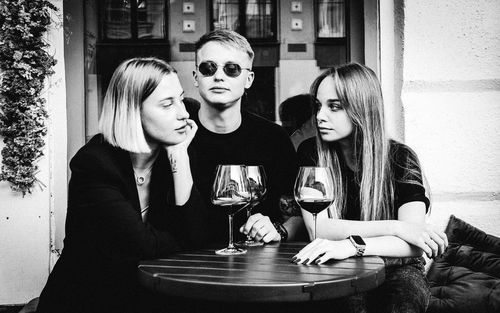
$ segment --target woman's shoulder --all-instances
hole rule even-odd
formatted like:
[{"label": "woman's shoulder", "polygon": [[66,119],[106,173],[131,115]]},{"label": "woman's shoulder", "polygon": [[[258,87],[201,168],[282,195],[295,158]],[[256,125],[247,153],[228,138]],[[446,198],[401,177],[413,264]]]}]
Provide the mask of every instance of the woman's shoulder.
[{"label": "woman's shoulder", "polygon": [[127,152],[108,143],[100,133],[91,138],[75,155],[70,162],[70,167],[73,172],[80,170],[90,170],[94,172],[98,172],[102,171],[106,172],[122,163],[128,154]]},{"label": "woman's shoulder", "polygon": [[395,207],[398,208],[405,203],[415,201],[423,201],[428,209],[430,205],[430,201],[428,196],[429,190],[425,189],[429,186],[426,186],[424,176],[416,153],[408,146],[402,143],[395,141],[391,141],[391,157],[393,174],[395,185]]},{"label": "woman's shoulder", "polygon": [[85,145],[80,148],[71,161],[75,160],[90,158],[106,158],[112,155],[115,148],[105,140],[102,134],[97,134],[90,139]]},{"label": "woman's shoulder", "polygon": [[390,159],[392,167],[394,172],[394,176],[397,181],[414,181],[422,182],[422,172],[420,163],[417,154],[407,145],[396,141],[391,139],[390,146]]},{"label": "woman's shoulder", "polygon": [[410,163],[419,163],[417,155],[414,150],[413,150],[407,145],[403,143],[390,139],[390,154],[391,160],[395,166],[406,166]]}]

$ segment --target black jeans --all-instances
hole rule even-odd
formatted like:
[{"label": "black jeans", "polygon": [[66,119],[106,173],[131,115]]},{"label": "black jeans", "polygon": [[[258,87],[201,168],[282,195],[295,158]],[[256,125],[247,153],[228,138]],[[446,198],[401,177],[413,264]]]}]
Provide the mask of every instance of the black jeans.
[{"label": "black jeans", "polygon": [[425,312],[429,303],[430,295],[430,290],[429,285],[424,273],[424,258],[383,258],[386,266],[385,270],[386,274],[384,283],[375,290],[351,296],[347,300],[350,313],[379,312],[395,313],[398,312]]}]

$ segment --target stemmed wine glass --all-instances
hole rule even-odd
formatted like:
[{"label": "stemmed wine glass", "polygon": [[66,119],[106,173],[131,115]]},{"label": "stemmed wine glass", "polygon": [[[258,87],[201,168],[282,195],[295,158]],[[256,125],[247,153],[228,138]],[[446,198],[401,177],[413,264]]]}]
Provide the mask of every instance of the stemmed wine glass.
[{"label": "stemmed wine glass", "polygon": [[313,239],[316,239],[316,222],[317,214],[327,208],[333,201],[333,178],[330,170],[325,167],[300,167],[295,183],[294,190],[294,197],[301,208],[313,214],[314,228],[314,235]]},{"label": "stemmed wine glass", "polygon": [[[259,165],[260,166],[246,166],[247,172],[247,178],[249,182],[251,196],[249,205],[246,206],[247,214],[247,218],[250,218],[252,209],[262,201],[267,191],[266,184],[266,177],[264,167]],[[242,244],[246,246],[259,246],[265,244],[261,241],[255,241],[249,233],[246,239]]]},{"label": "stemmed wine glass", "polygon": [[215,181],[214,181],[211,200],[213,204],[225,209],[228,216],[229,226],[229,242],[226,248],[216,251],[215,254],[226,255],[236,255],[246,253],[246,250],[235,247],[233,243],[233,216],[246,204],[250,201],[250,192],[246,169],[245,165],[218,165],[216,171]]}]

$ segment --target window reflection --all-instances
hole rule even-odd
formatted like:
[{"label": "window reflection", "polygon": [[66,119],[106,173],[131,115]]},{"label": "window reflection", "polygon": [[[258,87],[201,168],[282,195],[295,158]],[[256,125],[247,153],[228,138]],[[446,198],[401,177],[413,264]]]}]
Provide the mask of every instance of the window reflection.
[{"label": "window reflection", "polygon": [[129,0],[106,0],[105,3],[104,26],[105,37],[111,39],[128,39],[132,37],[131,32],[131,4]]},{"label": "window reflection", "polygon": [[275,14],[274,9],[274,5],[272,0],[214,0],[212,3],[212,11],[213,29],[226,29],[233,30],[251,39],[271,39],[275,37],[275,33],[273,23],[273,19]]},{"label": "window reflection", "polygon": [[156,39],[160,38],[164,38],[165,21],[164,16],[164,9],[165,1],[161,0],[137,0],[137,21],[138,37],[139,39],[150,38]]},{"label": "window reflection", "polygon": [[246,6],[246,34],[248,38],[264,38],[273,37],[272,24],[272,10],[273,6],[270,0],[248,0]]},{"label": "window reflection", "polygon": [[214,29],[228,29],[230,30],[239,31],[239,0],[227,0],[225,1],[213,1],[213,25]]},{"label": "window reflection", "polygon": [[318,38],[341,38],[346,36],[345,21],[345,2],[337,0],[318,0],[318,20]]},{"label": "window reflection", "polygon": [[107,39],[161,39],[165,38],[165,0],[139,0],[135,1],[127,0],[105,0],[104,5],[104,14],[103,23],[104,37]]}]

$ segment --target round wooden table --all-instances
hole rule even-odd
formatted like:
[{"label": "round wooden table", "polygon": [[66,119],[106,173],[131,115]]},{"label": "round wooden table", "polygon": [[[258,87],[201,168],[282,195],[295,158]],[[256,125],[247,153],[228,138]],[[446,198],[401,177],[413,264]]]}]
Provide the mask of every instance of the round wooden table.
[{"label": "round wooden table", "polygon": [[290,262],[291,257],[304,247],[307,243],[277,243],[256,247],[249,247],[247,254],[235,256],[221,256],[214,253],[215,249],[208,249],[185,253],[174,254],[164,259],[144,261],[139,264],[139,279],[141,284],[151,290],[165,295],[224,302],[237,300],[244,302],[298,302],[333,299],[350,295],[375,288],[384,282],[385,275],[383,259],[376,257],[351,258],[340,261],[330,261],[322,265],[298,265]]}]

